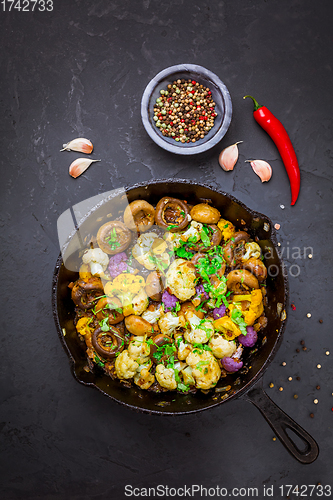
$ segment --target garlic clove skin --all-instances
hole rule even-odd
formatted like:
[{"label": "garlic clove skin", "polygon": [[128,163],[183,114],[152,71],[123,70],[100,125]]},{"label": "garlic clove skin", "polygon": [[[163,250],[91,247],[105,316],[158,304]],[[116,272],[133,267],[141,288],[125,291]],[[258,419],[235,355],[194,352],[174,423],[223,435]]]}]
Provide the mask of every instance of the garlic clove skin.
[{"label": "garlic clove skin", "polygon": [[75,151],[84,153],[89,154],[93,151],[93,144],[88,140],[84,138],[77,138],[65,144],[63,144],[63,149],[59,150],[62,151]]},{"label": "garlic clove skin", "polygon": [[233,170],[236,163],[238,159],[238,144],[243,142],[244,141],[240,141],[222,150],[222,151],[219,156],[219,164],[224,171],[229,171]]},{"label": "garlic clove skin", "polygon": [[74,178],[76,178],[86,171],[89,166],[94,162],[98,162],[102,160],[94,160],[83,158],[79,158],[74,161],[71,164],[69,168],[69,174]]},{"label": "garlic clove skin", "polygon": [[254,172],[258,175],[262,182],[266,182],[269,181],[272,176],[272,168],[268,162],[261,160],[256,160],[250,161],[252,160],[245,160],[250,163],[252,168]]}]

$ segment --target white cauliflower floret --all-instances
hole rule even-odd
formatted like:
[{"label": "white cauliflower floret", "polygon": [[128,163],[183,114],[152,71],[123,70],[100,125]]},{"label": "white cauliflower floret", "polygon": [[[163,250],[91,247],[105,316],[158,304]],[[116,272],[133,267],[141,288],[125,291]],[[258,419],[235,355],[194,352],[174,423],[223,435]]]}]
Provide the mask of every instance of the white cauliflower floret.
[{"label": "white cauliflower floret", "polygon": [[163,364],[159,364],[156,366],[156,370],[155,375],[157,380],[161,386],[162,387],[167,388],[165,389],[173,390],[177,388],[177,383],[175,379],[175,373],[173,369],[171,368],[166,368]]},{"label": "white cauliflower floret", "polygon": [[149,299],[144,289],[141,289],[139,293],[133,298],[132,303],[133,314],[137,315],[141,315],[147,308],[149,304]]},{"label": "white cauliflower floret", "polygon": [[133,257],[142,265],[149,270],[153,270],[158,269],[158,262],[164,267],[168,267],[170,263],[170,259],[168,253],[164,252],[165,251],[160,252],[157,248],[155,253],[154,250],[154,242],[160,239],[156,233],[151,232],[142,234],[138,239],[136,243],[133,247],[132,252]]},{"label": "white cauliflower floret", "polygon": [[134,336],[128,346],[128,351],[129,357],[142,364],[146,362],[149,356],[150,352],[150,347],[145,341],[145,337],[143,336]]},{"label": "white cauliflower floret", "polygon": [[192,374],[195,380],[195,386],[200,389],[206,390],[211,388],[215,386],[219,379],[221,375],[221,370],[217,360],[215,358],[210,352],[205,350],[200,354],[197,349],[196,352],[192,352],[188,355],[186,359],[186,363],[192,368]]},{"label": "white cauliflower floret", "polygon": [[191,367],[190,366],[186,366],[181,372],[183,377],[183,381],[185,385],[195,385],[195,380],[193,376],[193,371]]},{"label": "white cauliflower floret", "polygon": [[229,341],[223,338],[222,335],[216,333],[210,340],[208,345],[212,350],[213,355],[217,358],[221,359],[225,357],[231,357],[236,351],[237,347],[235,341]]},{"label": "white cauliflower floret", "polygon": [[180,233],[176,233],[166,232],[163,238],[166,242],[167,243],[170,250],[173,250],[180,247],[182,243],[181,236],[181,234]]},{"label": "white cauliflower floret", "polygon": [[86,251],[83,255],[82,260],[84,264],[89,264],[90,268],[91,274],[95,276],[99,276],[103,274],[107,267],[109,263],[109,257],[103,250],[99,248],[91,249]]},{"label": "white cauliflower floret", "polygon": [[196,279],[195,268],[193,263],[184,259],[176,259],[170,266],[166,274],[166,286],[169,287],[172,294],[182,301],[189,300],[196,292],[195,287]]},{"label": "white cauliflower floret", "polygon": [[162,308],[161,307],[157,307],[159,308],[153,310],[147,309],[147,310],[143,312],[142,317],[144,319],[150,323],[150,324],[154,324],[160,319],[163,312]]},{"label": "white cauliflower floret", "polygon": [[184,333],[184,337],[186,341],[192,344],[197,343],[206,343],[211,337],[214,333],[214,327],[212,321],[208,320],[202,320],[195,315],[192,311],[185,312],[185,316],[190,327],[190,330],[188,330]]},{"label": "white cauliflower floret", "polygon": [[161,331],[161,333],[168,335],[172,334],[176,328],[180,326],[180,319],[179,317],[174,315],[170,312],[167,312],[158,322],[159,327]]},{"label": "white cauliflower floret", "polygon": [[258,259],[260,259],[261,255],[261,249],[259,245],[255,242],[245,243],[245,253],[242,257],[242,261],[245,262],[251,258],[252,257]]},{"label": "white cauliflower floret", "polygon": [[123,379],[128,379],[133,378],[139,365],[139,364],[130,357],[128,351],[124,349],[119,355],[116,359],[115,364],[115,368],[118,378]]},{"label": "white cauliflower floret", "polygon": [[180,361],[184,361],[192,350],[192,346],[193,345],[185,343],[183,340],[179,343],[177,356]]},{"label": "white cauliflower floret", "polygon": [[201,238],[201,231],[203,226],[200,222],[194,221],[192,219],[192,221],[190,225],[186,230],[185,232],[180,235],[181,239],[182,240],[187,242],[190,237],[192,242],[198,242]]},{"label": "white cauliflower floret", "polygon": [[138,369],[137,368],[137,372],[134,376],[134,383],[140,387],[142,389],[147,390],[155,381],[155,376],[150,373],[149,371],[151,364],[152,363],[144,365],[140,365]]}]

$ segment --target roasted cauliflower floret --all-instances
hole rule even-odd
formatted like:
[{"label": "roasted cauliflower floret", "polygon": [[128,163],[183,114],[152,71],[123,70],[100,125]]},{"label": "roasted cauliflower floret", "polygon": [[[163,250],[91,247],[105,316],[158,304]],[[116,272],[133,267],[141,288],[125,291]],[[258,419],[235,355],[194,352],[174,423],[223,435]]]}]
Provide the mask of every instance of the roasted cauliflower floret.
[{"label": "roasted cauliflower floret", "polygon": [[185,343],[182,339],[179,343],[178,347],[178,351],[177,356],[180,361],[184,361],[190,353],[191,351],[192,353],[192,346],[193,345]]},{"label": "roasted cauliflower floret", "polygon": [[189,311],[184,314],[190,327],[184,334],[184,337],[186,341],[192,344],[197,343],[204,343],[208,342],[210,338],[214,333],[214,327],[212,321],[208,320],[202,320],[191,311]]},{"label": "roasted cauliflower floret", "polygon": [[229,221],[225,220],[226,219],[221,218],[218,223],[217,225],[220,230],[221,230],[224,241],[228,241],[234,234],[236,230],[235,229],[234,225]]},{"label": "roasted cauliflower floret", "polygon": [[158,364],[156,368],[155,376],[161,387],[171,390],[173,390],[177,388],[177,383],[175,377],[175,373],[173,369],[171,368],[167,368],[162,364]]},{"label": "roasted cauliflower floret", "polygon": [[219,365],[216,359],[210,352],[205,350],[200,353],[196,349],[195,352],[191,352],[186,358],[186,362],[192,369],[192,374],[195,380],[195,386],[200,389],[206,390],[211,388],[215,386],[219,379],[221,375],[221,370]]},{"label": "roasted cauliflower floret", "polygon": [[260,259],[261,255],[261,249],[259,245],[255,242],[250,242],[245,244],[245,253],[242,257],[242,262],[246,262],[248,260],[252,257],[258,259]]},{"label": "roasted cauliflower floret", "polygon": [[152,324],[155,324],[161,317],[163,313],[163,311],[161,307],[159,307],[153,310],[150,309],[151,306],[149,306],[149,308],[142,313],[142,318]]},{"label": "roasted cauliflower floret", "polygon": [[135,336],[133,337],[132,337],[130,342],[128,346],[128,353],[129,357],[142,364],[146,362],[149,356],[150,352],[150,346],[146,343],[145,339],[146,340],[144,336]]},{"label": "roasted cauliflower floret", "polygon": [[237,348],[235,342],[224,339],[221,335],[216,333],[211,338],[208,345],[212,350],[213,355],[217,358],[221,359],[225,357],[231,357],[235,353]]},{"label": "roasted cauliflower floret", "polygon": [[108,265],[109,261],[109,256],[99,248],[93,248],[95,249],[90,249],[85,252],[82,257],[83,264],[90,264],[90,270],[91,274],[95,276],[99,276],[103,275]]},{"label": "roasted cauliflower floret", "polygon": [[173,250],[180,247],[183,243],[188,241],[190,237],[192,242],[196,242],[200,240],[201,237],[200,232],[201,234],[202,224],[193,220],[185,231],[181,233],[179,232],[174,233],[168,232],[165,234],[164,238],[167,243],[169,248]]},{"label": "roasted cauliflower floret", "polygon": [[185,385],[195,385],[195,380],[193,376],[193,371],[191,367],[187,365],[181,372],[183,377],[183,381]]},{"label": "roasted cauliflower floret", "polygon": [[137,362],[132,359],[129,355],[128,350],[123,350],[116,359],[115,363],[115,367],[116,373],[118,378],[123,379],[128,379],[133,378],[139,365]]},{"label": "roasted cauliflower floret", "polygon": [[188,300],[196,294],[195,286],[196,280],[195,267],[193,263],[184,259],[176,259],[170,266],[166,274],[166,284],[170,289],[171,293],[176,296],[179,300],[184,301]]},{"label": "roasted cauliflower floret", "polygon": [[133,298],[131,306],[131,314],[140,315],[146,310],[149,304],[149,299],[144,289],[141,289],[139,293]]},{"label": "roasted cauliflower floret", "polygon": [[142,234],[138,239],[132,250],[132,254],[135,259],[148,270],[155,270],[161,268],[159,267],[166,268],[170,265],[170,259],[168,253],[165,252],[166,248],[166,244],[156,233],[151,232]]},{"label": "roasted cauliflower floret", "polygon": [[168,335],[172,334],[176,328],[180,326],[180,318],[172,313],[173,312],[169,312],[165,314],[164,314],[158,322],[158,325],[161,331],[161,333]]},{"label": "roasted cauliflower floret", "polygon": [[136,374],[134,376],[134,383],[140,387],[142,389],[143,389],[147,390],[155,381],[155,376],[149,372],[150,365],[140,365],[138,369]]}]

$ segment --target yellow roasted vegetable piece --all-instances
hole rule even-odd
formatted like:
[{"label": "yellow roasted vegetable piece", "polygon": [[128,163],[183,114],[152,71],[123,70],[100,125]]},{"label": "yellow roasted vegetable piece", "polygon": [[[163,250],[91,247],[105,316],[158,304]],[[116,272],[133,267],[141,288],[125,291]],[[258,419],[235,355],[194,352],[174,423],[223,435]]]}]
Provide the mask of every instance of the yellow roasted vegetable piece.
[{"label": "yellow roasted vegetable piece", "polygon": [[90,267],[89,264],[82,264],[80,267],[79,271],[79,275],[80,279],[87,280],[92,277],[92,275],[90,271]]},{"label": "yellow roasted vegetable piece", "polygon": [[91,318],[87,317],[83,317],[79,319],[76,325],[77,332],[83,336],[91,333],[92,331],[93,330],[89,328],[89,324],[91,323]]},{"label": "yellow roasted vegetable piece", "polygon": [[229,221],[225,220],[226,219],[221,218],[218,223],[217,225],[220,230],[221,230],[223,237],[225,241],[229,240],[234,234],[235,232],[235,228],[233,224]]},{"label": "yellow roasted vegetable piece", "polygon": [[[233,300],[235,303],[245,301],[249,301],[251,306],[246,310],[242,311],[244,318],[245,322],[250,326],[255,322],[255,320],[261,316],[264,310],[263,303],[263,298],[262,293],[260,289],[251,290],[251,294],[243,295],[236,295]],[[232,311],[233,307],[238,307],[235,305],[230,305],[228,310]]]},{"label": "yellow roasted vegetable piece", "polygon": [[240,335],[241,335],[241,331],[237,325],[233,322],[231,318],[227,316],[224,316],[220,318],[216,320],[215,320],[213,324],[215,329],[219,331],[224,335],[227,340],[232,340]]},{"label": "yellow roasted vegetable piece", "polygon": [[121,273],[111,282],[106,283],[104,290],[106,294],[111,296],[114,295],[118,296],[120,298],[127,295],[133,297],[141,291],[145,286],[145,281],[143,277],[138,275],[134,275],[127,273]]}]

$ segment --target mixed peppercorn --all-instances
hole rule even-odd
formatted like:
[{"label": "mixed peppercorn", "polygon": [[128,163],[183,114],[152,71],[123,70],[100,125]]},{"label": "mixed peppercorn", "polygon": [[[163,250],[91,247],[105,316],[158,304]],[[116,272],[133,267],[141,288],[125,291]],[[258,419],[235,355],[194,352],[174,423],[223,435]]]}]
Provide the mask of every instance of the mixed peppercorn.
[{"label": "mixed peppercorn", "polygon": [[167,86],[167,90],[160,89],[160,96],[156,100],[153,119],[156,125],[164,136],[172,138],[178,142],[184,143],[195,142],[204,138],[214,125],[216,114],[215,106],[210,89],[193,80],[177,79]]}]

